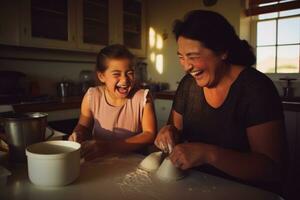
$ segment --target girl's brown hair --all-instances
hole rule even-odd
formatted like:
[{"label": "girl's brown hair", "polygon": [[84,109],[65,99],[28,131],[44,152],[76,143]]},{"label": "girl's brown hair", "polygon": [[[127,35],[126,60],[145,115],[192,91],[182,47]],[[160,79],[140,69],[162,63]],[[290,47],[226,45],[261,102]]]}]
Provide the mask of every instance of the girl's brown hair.
[{"label": "girl's brown hair", "polygon": [[96,69],[96,71],[103,73],[107,68],[107,67],[106,63],[107,59],[127,59],[130,61],[131,65],[134,65],[135,57],[124,45],[118,44],[113,44],[115,45],[111,45],[104,47],[106,48],[101,49],[97,56]]}]

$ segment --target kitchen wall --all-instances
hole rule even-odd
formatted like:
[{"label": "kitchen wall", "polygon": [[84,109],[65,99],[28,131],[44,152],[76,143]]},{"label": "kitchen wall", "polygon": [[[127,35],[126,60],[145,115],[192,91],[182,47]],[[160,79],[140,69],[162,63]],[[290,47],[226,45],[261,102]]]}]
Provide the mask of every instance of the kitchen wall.
[{"label": "kitchen wall", "polygon": [[[148,41],[147,58],[149,78],[153,81],[158,82],[168,82],[171,90],[175,90],[177,86],[177,82],[181,79],[184,73],[179,64],[176,53],[177,47],[174,37],[171,32],[174,19],[181,19],[186,12],[195,9],[207,9],[219,12],[226,17],[243,39],[250,40],[250,33],[249,18],[243,17],[243,0],[231,0],[229,4],[227,0],[218,0],[217,4],[211,7],[205,7],[201,0],[148,0],[146,17],[148,26],[152,28],[156,37],[161,35],[161,43],[157,46],[150,46]],[[33,49],[22,49],[27,54],[32,54],[36,58],[46,58],[44,61],[30,60],[25,60],[14,59],[12,55],[16,54],[20,54],[20,50],[0,45],[1,58],[5,54],[9,53],[6,59],[0,59],[0,70],[14,70],[24,72],[31,78],[39,82],[41,93],[56,94],[56,83],[60,81],[64,78],[78,81],[79,72],[84,69],[93,70],[94,66],[95,55],[89,55],[80,53],[61,51]],[[285,84],[277,80],[282,76],[275,75],[271,77],[274,81],[280,93],[282,93],[282,87]],[[156,60],[151,60],[152,55],[156,56],[159,55],[162,59],[162,63],[156,67]],[[295,94],[300,97],[300,84],[298,82],[293,85],[296,87]],[[56,60],[57,61],[47,61],[48,58]],[[293,75],[297,78],[300,80],[299,75]]]},{"label": "kitchen wall", "polygon": [[[227,18],[234,26],[237,32],[240,30],[240,13],[241,5],[240,0],[232,0],[231,5],[225,0],[219,0],[215,6],[211,7],[205,7],[201,1],[197,0],[166,0],[162,1],[156,0],[150,0],[147,5],[147,14],[148,26],[153,28],[156,33],[161,36],[165,33],[167,38],[163,42],[163,47],[160,49],[150,47],[148,42],[148,69],[149,77],[152,81],[159,82],[168,82],[170,86],[170,89],[175,90],[177,86],[177,83],[183,75],[183,71],[179,65],[176,53],[177,47],[175,40],[171,32],[174,19],[181,18],[188,11],[194,9],[211,9],[224,14]],[[0,59],[0,68],[4,70],[14,70],[23,72],[28,75],[31,79],[38,81],[42,93],[55,94],[56,92],[56,83],[60,81],[64,78],[76,81],[78,78],[79,72],[84,69],[93,69],[95,63],[74,61],[71,60],[95,60],[95,55],[84,55],[79,53],[49,50],[23,49],[15,49],[4,46],[0,46],[0,51],[1,55],[6,54],[9,59]],[[151,53],[160,54],[163,56],[163,71],[161,74],[156,71],[155,63],[150,60]],[[14,54],[25,54],[30,55],[25,57],[33,57],[38,59],[43,58],[45,61],[27,60],[22,60],[14,59]],[[68,60],[68,62],[62,61],[46,61],[47,59],[50,60]],[[23,57],[25,56],[15,56],[18,57]]]},{"label": "kitchen wall", "polygon": [[[81,53],[76,52],[53,50],[33,49],[29,48],[23,49],[17,49],[9,47],[4,46],[0,46],[1,57],[5,54],[8,57],[0,59],[0,70],[8,70],[19,71],[25,73],[32,81],[36,81],[39,85],[41,94],[45,94],[56,95],[57,93],[56,87],[58,82],[63,80],[63,79],[72,81],[77,82],[79,81],[79,74],[81,70],[94,70],[94,65],[93,61],[96,60],[96,55],[93,54],[89,55]],[[14,58],[14,54],[22,54],[25,59]],[[31,57],[38,58],[42,60],[28,59],[26,59]]]},{"label": "kitchen wall", "polygon": [[[148,65],[149,76],[152,80],[164,82],[168,82],[170,85],[170,89],[176,89],[177,83],[183,77],[184,73],[178,61],[176,51],[177,53],[177,47],[176,42],[172,33],[172,24],[175,19],[182,19],[185,13],[191,10],[198,9],[207,9],[215,11],[220,13],[224,15],[230,22],[238,33],[240,30],[240,24],[241,0],[231,0],[229,4],[227,0],[219,0],[215,6],[209,7],[205,7],[201,0],[163,0],[165,1],[157,0],[151,0],[151,3],[148,2],[148,14],[147,12],[148,20],[148,25],[154,29],[156,35],[160,35],[167,34],[167,39],[163,40],[163,46],[161,49],[154,47],[148,47]],[[161,54],[163,57],[163,70],[160,74],[156,68],[156,61],[152,62],[150,58],[154,52],[156,55]]]},{"label": "kitchen wall", "polygon": [[1,66],[1,70],[10,70],[23,72],[28,75],[30,79],[38,82],[40,89],[40,94],[49,94],[56,95],[56,83],[64,79],[75,81],[79,81],[78,76],[80,71],[85,69],[92,70],[93,68],[91,64],[81,63],[77,63],[67,62],[69,63],[61,62],[56,62],[34,61],[26,61],[18,60],[14,61],[10,60],[1,60],[0,64]]},{"label": "kitchen wall", "polygon": [[[185,13],[191,10],[198,9],[204,9],[216,11],[225,16],[229,22],[233,25],[236,31],[242,39],[246,39],[247,41],[251,41],[251,33],[250,18],[244,16],[243,10],[245,1],[241,0],[231,0],[229,4],[227,0],[218,0],[216,5],[209,7],[204,6],[201,0],[166,0],[162,1],[158,0],[151,0],[151,3],[148,2],[148,23],[149,27],[152,27],[156,34],[161,36],[168,35],[167,39],[163,40],[163,46],[161,49],[154,47],[150,47],[148,43],[148,65],[149,77],[153,80],[163,82],[168,82],[170,85],[170,89],[176,89],[178,80],[179,81],[184,74],[179,64],[176,53],[177,49],[176,42],[172,33],[172,24],[175,19],[182,19]],[[300,97],[300,76],[297,74],[281,75],[267,75],[272,79],[280,94],[282,95],[282,88],[286,83],[279,81],[279,77],[287,77],[299,78],[292,86],[295,87],[295,95]],[[156,67],[156,61],[151,61],[151,54],[162,54],[163,60],[163,69],[161,74],[161,69],[157,70]]]}]

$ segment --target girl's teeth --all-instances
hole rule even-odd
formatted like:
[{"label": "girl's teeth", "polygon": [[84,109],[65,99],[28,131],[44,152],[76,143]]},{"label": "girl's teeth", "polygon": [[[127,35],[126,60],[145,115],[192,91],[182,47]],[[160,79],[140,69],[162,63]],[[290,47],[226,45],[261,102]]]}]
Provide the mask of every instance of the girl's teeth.
[{"label": "girl's teeth", "polygon": [[122,93],[123,94],[127,93],[128,91],[128,86],[126,85],[117,85],[117,88],[118,92]]},{"label": "girl's teeth", "polygon": [[125,85],[117,85],[117,87],[123,88],[127,88],[129,86]]}]

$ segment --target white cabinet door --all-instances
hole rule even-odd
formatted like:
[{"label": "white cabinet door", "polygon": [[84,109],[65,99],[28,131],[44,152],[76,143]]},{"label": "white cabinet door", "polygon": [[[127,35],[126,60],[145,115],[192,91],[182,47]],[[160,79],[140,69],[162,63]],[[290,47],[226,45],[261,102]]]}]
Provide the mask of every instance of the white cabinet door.
[{"label": "white cabinet door", "polygon": [[75,14],[76,6],[76,1],[70,0],[56,0],[55,2],[49,1],[25,0],[21,0],[21,31],[20,29],[21,42],[20,40],[22,46],[33,47],[45,48],[58,49],[75,50],[76,46],[76,28],[75,30],[76,22]]},{"label": "white cabinet door", "polygon": [[295,162],[296,156],[296,149],[297,133],[297,129],[300,124],[298,126],[297,123],[297,118],[298,112],[286,111],[284,112],[285,118],[285,122],[286,136],[288,144],[289,155],[289,159],[291,162]]},{"label": "white cabinet door", "polygon": [[144,0],[123,0],[122,11],[122,19],[121,17],[122,25],[122,43],[128,47],[134,54],[141,57],[145,57],[146,55],[146,28],[147,30],[146,23],[146,1]]},{"label": "white cabinet door", "polygon": [[155,105],[155,109],[157,120],[158,125],[157,123],[158,130],[164,125],[167,123],[172,106],[172,100],[156,99],[154,101]]},{"label": "white cabinet door", "polygon": [[300,112],[297,112],[297,130],[295,146],[296,147],[295,152],[295,170],[294,183],[294,194],[299,196],[300,186],[300,145],[299,147],[300,143]]},{"label": "white cabinet door", "polygon": [[118,13],[121,13],[115,8],[120,4],[118,0],[110,1],[112,0],[78,0],[77,9],[77,43],[79,49],[87,50],[90,52],[99,52],[99,50],[109,44],[113,44],[115,40],[116,28],[117,25],[113,19],[118,18]]},{"label": "white cabinet door", "polygon": [[1,0],[0,15],[0,44],[11,45],[19,45],[19,11],[18,0]]},{"label": "white cabinet door", "polygon": [[0,44],[15,45],[27,47],[33,47],[49,49],[57,49],[97,53],[102,48],[107,45],[117,43],[126,45],[137,57],[146,57],[146,1],[144,0],[47,0],[2,0],[0,11]]},{"label": "white cabinet door", "polygon": [[285,121],[286,137],[288,145],[288,151],[289,149],[288,156],[288,167],[286,183],[284,185],[284,190],[287,196],[291,197],[295,194],[297,190],[295,186],[297,185],[296,182],[299,184],[299,169],[300,165],[299,167],[300,152],[299,154],[300,147],[298,147],[299,142],[300,130],[300,113],[295,112],[291,111],[285,111],[284,113],[285,117]]},{"label": "white cabinet door", "polygon": [[[108,42],[99,45],[88,43],[83,41],[84,35],[83,29],[84,25],[84,14],[82,11],[82,2],[87,0],[80,0],[78,7],[78,17],[77,15],[78,27],[77,32],[80,34],[78,35],[79,47],[81,49],[86,49],[91,51],[98,52],[102,48],[108,44],[117,44],[115,43],[123,44],[129,48],[132,53],[139,57],[146,57],[146,15],[145,11],[146,1],[134,0],[108,0],[108,31],[109,33],[108,38]],[[106,0],[88,0],[88,2],[100,2]],[[102,36],[98,33],[99,37]]]}]

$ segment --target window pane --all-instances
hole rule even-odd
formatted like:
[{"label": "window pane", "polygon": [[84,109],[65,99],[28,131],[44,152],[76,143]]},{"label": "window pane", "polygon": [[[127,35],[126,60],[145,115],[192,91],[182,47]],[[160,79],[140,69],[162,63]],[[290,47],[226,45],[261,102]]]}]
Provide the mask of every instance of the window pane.
[{"label": "window pane", "polygon": [[[262,14],[258,15],[258,19],[260,20],[265,19],[277,18],[278,16],[278,12],[272,12],[274,13],[270,13]],[[269,6],[271,5],[278,4],[278,2],[268,2],[270,3],[265,3],[259,4],[259,7]]]},{"label": "window pane", "polygon": [[264,45],[275,45],[276,39],[276,21],[274,20],[271,20],[269,21],[258,22],[257,25],[257,46]]},{"label": "window pane", "polygon": [[275,73],[275,46],[271,46],[273,47],[258,47],[257,50],[257,69],[262,72],[265,73]]},{"label": "window pane", "polygon": [[300,41],[300,17],[295,17],[291,18],[283,19],[278,20],[278,44],[288,44],[299,43]]},{"label": "window pane", "polygon": [[258,19],[260,20],[267,19],[277,18],[278,16],[278,12],[272,12],[274,13],[270,13],[262,14],[258,15]]},{"label": "window pane", "polygon": [[298,45],[291,45],[287,46],[279,46],[277,52],[277,72],[280,73],[298,73],[299,71],[299,51],[300,46]]},{"label": "window pane", "polygon": [[299,15],[300,13],[300,9],[295,9],[291,10],[283,11],[279,12],[279,16],[282,17],[288,16]]}]

